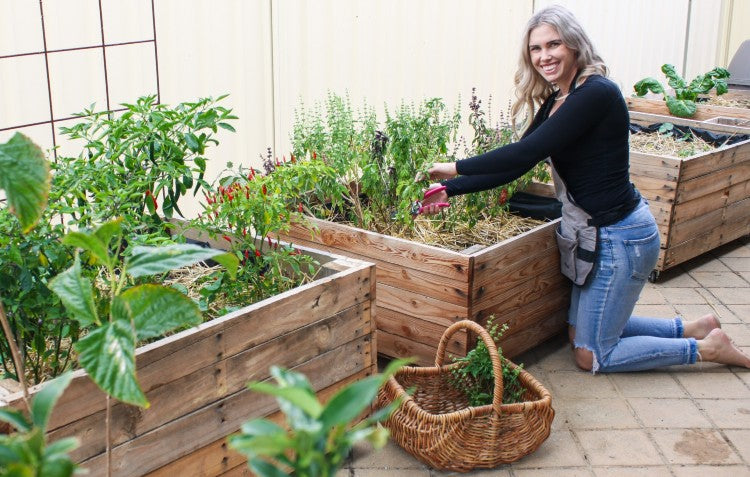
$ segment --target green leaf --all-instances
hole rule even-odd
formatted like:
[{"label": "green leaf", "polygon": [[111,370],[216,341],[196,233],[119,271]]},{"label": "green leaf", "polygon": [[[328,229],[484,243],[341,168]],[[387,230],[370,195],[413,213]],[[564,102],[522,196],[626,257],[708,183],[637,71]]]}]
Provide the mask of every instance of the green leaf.
[{"label": "green leaf", "polygon": [[41,149],[25,136],[16,132],[13,137],[5,144],[0,144],[0,189],[5,190],[9,208],[18,218],[24,233],[29,231],[37,222],[46,206],[50,185],[50,176],[48,164]]},{"label": "green leaf", "polygon": [[200,145],[198,140],[196,136],[192,133],[185,133],[184,136],[185,141],[189,149],[194,152],[198,152],[200,148]]},{"label": "green leaf", "polygon": [[94,301],[93,290],[91,281],[81,275],[80,257],[76,253],[74,265],[64,272],[59,274],[49,282],[49,288],[58,296],[68,312],[72,314],[74,318],[80,322],[82,326],[88,326],[95,323],[99,323],[96,308]]},{"label": "green leaf", "polygon": [[248,385],[248,388],[254,391],[272,395],[281,398],[285,399],[302,410],[310,416],[316,418],[320,416],[323,408],[314,393],[311,393],[310,390],[291,387],[278,387],[269,383],[261,382],[253,382]]},{"label": "green leaf", "polygon": [[644,96],[650,91],[653,93],[660,94],[664,92],[663,86],[655,79],[650,77],[641,80],[634,84],[634,90],[638,96]]},{"label": "green leaf", "polygon": [[107,222],[98,227],[95,232],[94,232],[96,236],[104,245],[108,247],[113,237],[121,233],[122,227],[122,218],[118,218]]},{"label": "green leaf", "polygon": [[70,383],[73,377],[73,373],[69,371],[48,382],[35,396],[31,405],[31,415],[34,425],[46,432],[47,424],[53,408],[59,398]]},{"label": "green leaf", "polygon": [[21,432],[26,432],[30,429],[32,424],[28,422],[25,416],[19,411],[12,409],[0,409],[0,420],[7,423],[11,425],[16,429]]},{"label": "green leaf", "polygon": [[56,455],[44,461],[41,466],[39,475],[46,477],[68,477],[73,475],[76,468],[76,465],[66,456]]},{"label": "green leaf", "polygon": [[273,464],[262,459],[255,458],[251,460],[248,464],[251,470],[260,477],[289,477],[288,473],[283,471]]},{"label": "green leaf", "polygon": [[675,90],[682,89],[686,87],[685,81],[677,72],[674,66],[670,64],[664,64],[661,69],[667,78],[669,86]]},{"label": "green leaf", "polygon": [[117,320],[107,323],[91,332],[76,343],[75,348],[79,355],[79,361],[81,365],[88,373],[91,378],[100,388],[113,397],[123,402],[147,408],[149,404],[136,379],[135,360],[135,336],[131,327],[122,321]]},{"label": "green leaf", "polygon": [[133,248],[132,254],[126,261],[127,273],[134,278],[162,273],[185,266],[191,265],[209,259],[220,260],[234,266],[227,269],[232,273],[236,272],[239,261],[236,257],[232,260],[221,255],[230,255],[223,251],[202,247],[192,244],[174,244],[162,247],[154,247],[138,246]]},{"label": "green leaf", "polygon": [[60,439],[52,443],[48,444],[45,450],[45,456],[53,456],[57,454],[66,454],[71,451],[77,448],[79,445],[78,439],[73,437],[69,437]]},{"label": "green leaf", "polygon": [[89,252],[95,257],[98,262],[108,267],[111,265],[111,260],[109,256],[107,244],[103,242],[96,234],[78,231],[74,231],[67,234],[63,237],[62,242],[66,245],[79,248]]},{"label": "green leaf", "polygon": [[112,315],[114,319],[133,323],[137,339],[142,340],[160,336],[179,327],[198,325],[202,320],[202,316],[196,304],[188,297],[177,290],[159,285],[146,284],[131,288],[115,297],[112,303]]},{"label": "green leaf", "polygon": [[231,124],[223,122],[219,122],[218,125],[220,127],[224,129],[228,130],[232,132],[236,132],[236,130]]},{"label": "green leaf", "polygon": [[676,98],[672,96],[667,96],[666,101],[667,106],[671,114],[681,117],[692,117],[695,113],[697,108],[695,102],[690,100],[681,100]]},{"label": "green leaf", "polygon": [[282,453],[290,447],[293,443],[283,430],[277,433],[262,435],[263,436],[241,435],[230,436],[229,441],[230,447],[251,457],[260,456],[274,456]]}]

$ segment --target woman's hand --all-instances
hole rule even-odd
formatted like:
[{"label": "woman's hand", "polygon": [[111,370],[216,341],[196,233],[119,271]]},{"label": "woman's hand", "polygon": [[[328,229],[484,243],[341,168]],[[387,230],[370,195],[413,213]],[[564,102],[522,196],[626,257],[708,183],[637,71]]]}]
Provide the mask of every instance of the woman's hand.
[{"label": "woman's hand", "polygon": [[420,214],[433,215],[437,213],[448,204],[448,195],[444,189],[434,193],[430,194],[428,192],[434,189],[443,187],[440,183],[432,184],[425,192],[425,197],[422,201],[422,207],[420,210]]},{"label": "woman's hand", "polygon": [[430,180],[443,180],[450,179],[456,176],[457,174],[456,166],[455,162],[450,162],[446,163],[434,163],[428,170]]}]

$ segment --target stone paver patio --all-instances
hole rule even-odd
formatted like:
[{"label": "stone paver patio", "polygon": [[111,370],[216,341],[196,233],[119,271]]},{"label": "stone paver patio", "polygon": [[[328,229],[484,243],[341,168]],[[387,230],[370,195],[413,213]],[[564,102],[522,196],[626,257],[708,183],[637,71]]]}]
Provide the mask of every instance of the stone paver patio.
[{"label": "stone paver patio", "polygon": [[[648,372],[592,376],[576,369],[566,338],[562,335],[513,360],[522,364],[551,391],[556,414],[550,437],[536,452],[512,464],[492,469],[456,474],[430,469],[392,443],[375,452],[365,445],[357,446],[338,477],[436,477],[448,475],[530,477],[538,476],[579,477],[623,476],[736,477],[750,476],[750,370],[707,363],[667,368]],[[689,320],[714,311],[736,344],[750,353],[750,237],[747,236],[662,273],[657,282],[647,284],[636,308],[637,314],[668,317],[678,313]]]}]

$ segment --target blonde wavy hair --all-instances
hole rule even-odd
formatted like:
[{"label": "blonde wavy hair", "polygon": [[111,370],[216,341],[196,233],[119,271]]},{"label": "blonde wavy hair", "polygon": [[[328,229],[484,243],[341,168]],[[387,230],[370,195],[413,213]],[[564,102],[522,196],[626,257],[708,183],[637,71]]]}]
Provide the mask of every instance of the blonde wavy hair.
[{"label": "blonde wavy hair", "polygon": [[579,73],[576,83],[577,87],[592,75],[608,76],[608,69],[579,22],[570,11],[560,5],[554,5],[543,9],[532,16],[527,23],[521,42],[521,51],[518,68],[515,74],[514,79],[516,98],[511,108],[511,116],[513,127],[523,125],[524,129],[528,127],[536,110],[548,96],[557,89],[544,79],[534,67],[531,60],[529,49],[529,40],[531,31],[543,24],[551,26],[558,32],[563,43],[575,53]]}]

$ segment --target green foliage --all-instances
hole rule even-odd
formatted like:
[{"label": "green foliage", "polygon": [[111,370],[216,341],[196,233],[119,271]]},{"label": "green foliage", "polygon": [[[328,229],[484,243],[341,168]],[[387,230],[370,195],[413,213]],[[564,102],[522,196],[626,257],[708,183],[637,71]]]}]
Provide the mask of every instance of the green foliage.
[{"label": "green foliage", "polygon": [[27,232],[37,223],[46,205],[49,191],[49,167],[40,148],[29,139],[20,133],[16,133],[6,144],[0,144],[0,189],[6,191],[9,210],[17,216],[22,228],[23,232]]},{"label": "green foliage", "polygon": [[63,238],[63,243],[80,249],[99,267],[101,279],[104,283],[106,297],[98,300],[91,280],[82,273],[80,256],[77,250],[73,266],[50,281],[49,286],[59,297],[68,312],[82,326],[89,327],[89,332],[75,344],[79,362],[98,386],[111,396],[126,403],[148,407],[148,402],[137,381],[135,365],[135,348],[139,341],[161,335],[179,327],[199,324],[202,318],[196,305],[186,296],[176,290],[158,285],[133,283],[133,279],[164,273],[172,269],[212,258],[228,265],[229,272],[233,274],[237,264],[236,258],[231,254],[187,244],[174,244],[163,247],[134,247],[131,254],[124,258],[120,252],[123,247],[123,232],[120,219],[102,225],[93,231],[82,230],[70,233]]},{"label": "green foliage", "polygon": [[640,80],[633,86],[637,96],[643,96],[649,92],[657,94],[662,94],[669,110],[673,115],[681,117],[692,117],[696,111],[696,102],[699,96],[707,94],[714,88],[718,96],[728,91],[727,79],[731,75],[725,68],[717,67],[706,73],[696,76],[689,84],[678,74],[673,65],[669,64],[664,64],[661,69],[668,81],[668,85],[673,89],[674,95],[670,94],[659,81],[651,77]]},{"label": "green foliage", "polygon": [[292,219],[300,214],[293,209],[303,192],[321,186],[315,182],[320,178],[324,184],[325,171],[318,175],[312,167],[290,168],[280,162],[272,172],[265,175],[241,168],[232,171],[232,164],[217,181],[218,185],[205,193],[205,200],[202,204],[203,212],[195,223],[196,227],[208,231],[213,237],[220,237],[229,244],[230,251],[240,262],[237,282],[229,282],[223,273],[217,273],[205,284],[201,293],[204,298],[198,302],[202,309],[207,309],[209,304],[221,296],[240,298],[244,303],[252,303],[295,287],[314,276],[318,267],[313,258],[302,253],[291,245],[282,243],[278,239],[279,234],[289,229]]},{"label": "green foliage", "polygon": [[[489,352],[483,340],[479,337],[476,347],[467,353],[466,357],[454,357],[453,362],[462,364],[451,370],[451,384],[466,393],[470,406],[478,406],[491,404],[493,399],[494,385],[494,380],[492,364]],[[502,356],[502,349],[498,344],[497,349],[500,357],[503,376],[503,403],[511,403],[522,402],[526,391],[519,379],[522,364],[515,368],[510,367],[507,360]],[[499,340],[508,328],[507,323],[500,326],[494,322],[494,315],[488,319],[486,329],[497,345]]]},{"label": "green foliage", "polygon": [[0,419],[16,428],[18,432],[0,436],[0,475],[9,476],[50,477],[67,477],[72,475],[77,467],[67,454],[78,446],[76,438],[65,438],[50,444],[46,443],[46,431],[49,417],[55,404],[72,379],[72,373],[68,372],[49,382],[36,394],[32,402],[30,413],[30,420],[20,412],[10,409],[0,409]]},{"label": "green foliage", "polygon": [[[302,199],[306,210],[321,218],[352,222],[356,226],[388,234],[393,223],[404,229],[413,227],[412,204],[422,198],[423,190],[428,187],[430,181],[416,181],[415,177],[426,177],[426,172],[434,162],[454,160],[459,143],[458,132],[462,119],[457,110],[449,114],[442,99],[433,98],[416,105],[402,104],[395,112],[387,109],[384,124],[379,123],[373,110],[366,105],[356,113],[347,99],[329,93],[324,111],[319,107],[310,110],[300,107],[296,114],[292,142],[298,168],[306,164],[320,175],[324,166],[327,191],[320,185],[315,194]],[[453,198],[453,205],[439,216],[429,219],[440,230],[450,232],[460,224],[474,225],[480,218],[503,213],[507,208],[507,199],[520,187],[533,178],[549,179],[545,168],[540,165],[520,179],[495,190]],[[492,126],[480,106],[481,101],[473,94],[469,121],[474,133],[471,146],[464,151],[466,155],[478,154],[509,143],[512,139],[511,127],[503,125]]]},{"label": "green foliage", "polygon": [[356,442],[365,439],[373,443],[377,449],[387,443],[388,431],[377,423],[387,418],[399,405],[399,400],[358,422],[361,415],[372,402],[383,383],[402,366],[408,364],[408,360],[395,360],[389,364],[382,374],[374,375],[350,384],[337,392],[325,405],[319,401],[311,385],[303,374],[277,367],[271,367],[271,375],[275,378],[277,385],[264,382],[252,382],[248,386],[251,390],[276,396],[280,408],[285,415],[288,430],[265,419],[254,419],[243,424],[240,433],[229,437],[229,446],[247,456],[249,468],[260,477],[270,477],[292,475],[300,477],[330,477],[335,474]]},{"label": "green foliage", "polygon": [[83,142],[83,151],[79,157],[62,157],[54,164],[56,197],[53,203],[59,212],[70,214],[78,226],[89,227],[121,217],[129,239],[133,240],[133,234],[162,235],[163,217],[171,218],[175,212],[182,216],[177,200],[192,189],[194,194],[207,185],[204,177],[206,166],[205,148],[218,142],[214,137],[219,128],[234,131],[229,121],[236,119],[230,110],[215,104],[226,96],[215,99],[206,98],[193,102],[181,103],[174,107],[157,103],[155,96],[140,97],[134,104],[123,104],[128,109],[120,115],[88,109],[77,115],[84,121],[71,127],[60,130],[70,138]]}]

